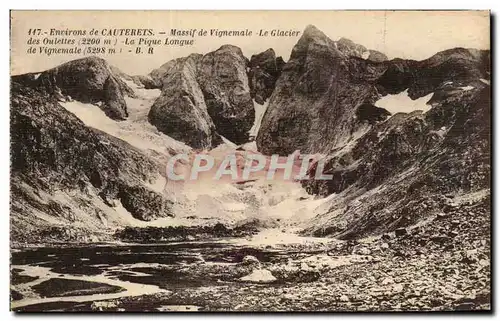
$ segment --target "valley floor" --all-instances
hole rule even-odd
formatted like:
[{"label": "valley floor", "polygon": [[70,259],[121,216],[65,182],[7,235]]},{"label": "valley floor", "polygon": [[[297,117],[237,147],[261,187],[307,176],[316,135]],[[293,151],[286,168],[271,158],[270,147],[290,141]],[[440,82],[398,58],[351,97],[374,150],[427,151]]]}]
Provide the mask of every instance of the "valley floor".
[{"label": "valley floor", "polygon": [[15,311],[275,311],[417,311],[490,310],[490,249],[488,199],[478,203],[464,204],[449,213],[441,213],[424,224],[366,239],[347,241],[325,238],[299,237],[276,229],[263,231],[251,237],[239,238],[224,238],[211,241],[174,242],[159,244],[132,244],[88,246],[57,248],[48,247],[16,250],[12,255],[12,299],[11,308]]}]

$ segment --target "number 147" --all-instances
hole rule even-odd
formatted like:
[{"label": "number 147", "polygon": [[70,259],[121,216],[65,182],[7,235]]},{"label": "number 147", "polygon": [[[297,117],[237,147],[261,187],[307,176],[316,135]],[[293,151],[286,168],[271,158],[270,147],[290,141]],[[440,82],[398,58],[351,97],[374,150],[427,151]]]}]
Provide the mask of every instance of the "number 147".
[{"label": "number 147", "polygon": [[40,29],[29,29],[28,31],[28,35],[38,36],[41,35],[42,30]]}]

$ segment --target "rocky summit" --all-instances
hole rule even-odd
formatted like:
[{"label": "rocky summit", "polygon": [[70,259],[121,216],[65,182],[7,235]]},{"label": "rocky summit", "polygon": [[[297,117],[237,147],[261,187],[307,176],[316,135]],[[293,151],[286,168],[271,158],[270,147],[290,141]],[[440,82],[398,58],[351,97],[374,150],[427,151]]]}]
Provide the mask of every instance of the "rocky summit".
[{"label": "rocky summit", "polygon": [[148,186],[160,176],[160,165],[125,142],[98,130],[85,126],[81,120],[61,106],[58,100],[52,94],[26,87],[13,79],[11,90],[11,214],[11,238],[17,242],[36,242],[52,240],[91,240],[99,235],[104,235],[123,223],[123,219],[109,214],[119,207],[124,207],[135,219],[147,221],[162,217],[175,215],[171,210],[172,200]]},{"label": "rocky summit", "polygon": [[226,45],[213,52],[206,54],[200,61],[198,68],[198,81],[203,92],[208,112],[214,123],[218,133],[236,144],[241,144],[247,142],[249,137],[249,131],[253,124],[255,116],[254,106],[251,98],[247,72],[248,60],[244,57],[240,48],[230,45]]}]

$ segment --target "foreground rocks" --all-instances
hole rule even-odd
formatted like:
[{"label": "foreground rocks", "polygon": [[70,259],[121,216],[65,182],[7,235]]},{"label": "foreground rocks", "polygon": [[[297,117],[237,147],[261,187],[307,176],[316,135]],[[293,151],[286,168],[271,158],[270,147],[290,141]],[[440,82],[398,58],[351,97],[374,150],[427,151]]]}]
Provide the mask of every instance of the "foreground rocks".
[{"label": "foreground rocks", "polygon": [[[184,259],[185,263],[178,265],[161,264],[131,270],[149,274],[150,277],[126,279],[158,285],[162,289],[170,290],[175,279],[175,291],[172,292],[70,305],[64,308],[70,311],[157,311],[168,305],[197,307],[199,311],[442,311],[491,310],[491,279],[489,223],[489,216],[482,215],[488,209],[489,199],[480,202],[471,201],[453,208],[447,217],[437,216],[424,223],[407,228],[405,233],[390,232],[378,237],[346,241],[332,240],[322,243],[274,245],[270,248],[235,248],[227,252],[214,251],[203,255],[204,260],[199,260],[192,253]],[[450,232],[457,231],[460,237],[449,237]],[[25,307],[26,312],[35,307]],[[241,255],[249,252],[256,255]]]}]

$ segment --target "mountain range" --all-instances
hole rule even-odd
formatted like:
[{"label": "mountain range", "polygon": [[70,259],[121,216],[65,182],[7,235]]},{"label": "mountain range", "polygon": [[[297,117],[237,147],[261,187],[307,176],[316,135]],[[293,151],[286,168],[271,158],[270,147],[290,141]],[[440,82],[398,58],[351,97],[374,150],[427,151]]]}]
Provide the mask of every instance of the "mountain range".
[{"label": "mountain range", "polygon": [[[491,95],[490,50],[455,48],[439,52],[426,60],[389,59],[381,52],[368,49],[347,39],[332,40],[311,24],[305,29],[286,62],[271,49],[245,57],[239,47],[226,45],[204,55],[196,53],[167,62],[147,75],[127,75],[100,57],[88,57],[71,61],[47,71],[11,76],[11,242],[31,243],[69,241],[96,241],[113,239],[116,231],[128,226],[202,225],[215,223],[234,224],[256,218],[274,226],[295,226],[302,234],[349,239],[381,234],[421,223],[438,213],[451,211],[460,198],[472,203],[489,197],[491,174]],[[297,151],[328,159],[325,173],[333,175],[333,180],[317,181],[230,184],[218,186],[202,181],[190,190],[168,181],[164,170],[166,161],[177,153],[206,151],[216,155],[233,152],[237,150],[286,156]],[[419,108],[408,109],[408,104]]]}]

